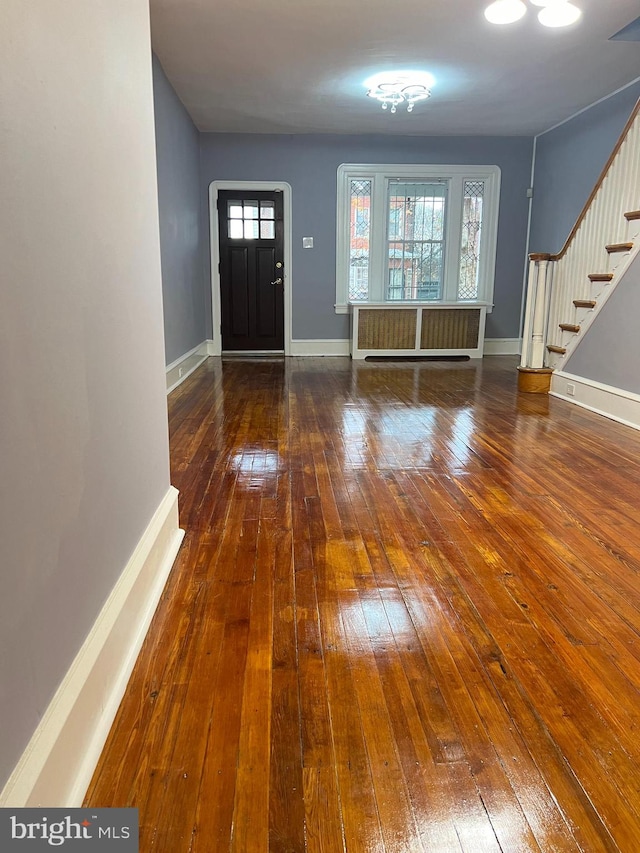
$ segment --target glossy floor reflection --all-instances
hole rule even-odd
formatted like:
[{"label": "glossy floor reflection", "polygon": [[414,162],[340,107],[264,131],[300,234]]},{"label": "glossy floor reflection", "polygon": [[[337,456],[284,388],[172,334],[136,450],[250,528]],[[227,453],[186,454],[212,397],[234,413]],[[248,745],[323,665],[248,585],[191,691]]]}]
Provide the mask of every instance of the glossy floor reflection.
[{"label": "glossy floor reflection", "polygon": [[640,434],[553,398],[517,394],[514,359],[497,357],[469,363],[352,363],[348,358],[208,361],[170,396],[172,481],[180,490],[181,522],[187,534],[86,800],[94,806],[138,806],[142,853],[238,851],[405,851],[409,853],[564,851],[636,853],[640,848],[640,586]]}]

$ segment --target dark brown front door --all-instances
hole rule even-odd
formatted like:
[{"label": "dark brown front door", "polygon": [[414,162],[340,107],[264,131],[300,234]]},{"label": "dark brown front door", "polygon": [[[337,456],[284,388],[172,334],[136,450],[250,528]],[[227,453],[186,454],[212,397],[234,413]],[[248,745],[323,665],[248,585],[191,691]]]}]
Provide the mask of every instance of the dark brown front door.
[{"label": "dark brown front door", "polygon": [[218,195],[222,344],[223,351],[282,351],[284,347],[284,310],[283,193],[275,191],[244,191],[220,191]]}]

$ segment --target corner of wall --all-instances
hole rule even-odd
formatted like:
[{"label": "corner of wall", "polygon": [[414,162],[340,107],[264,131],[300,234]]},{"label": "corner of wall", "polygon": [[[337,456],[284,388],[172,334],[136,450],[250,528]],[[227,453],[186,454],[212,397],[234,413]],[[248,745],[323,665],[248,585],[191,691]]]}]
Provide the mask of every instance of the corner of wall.
[{"label": "corner of wall", "polygon": [[178,525],[177,489],[170,487],[95,622],[87,638],[69,669],[16,767],[0,795],[0,807],[25,807],[29,806],[76,807],[81,805],[143,642],[184,535]]}]

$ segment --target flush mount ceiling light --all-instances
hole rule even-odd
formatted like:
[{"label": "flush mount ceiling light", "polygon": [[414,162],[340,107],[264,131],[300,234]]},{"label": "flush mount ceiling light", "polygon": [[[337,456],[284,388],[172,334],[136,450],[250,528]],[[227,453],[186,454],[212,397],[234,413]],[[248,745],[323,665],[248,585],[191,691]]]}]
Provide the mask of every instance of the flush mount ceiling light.
[{"label": "flush mount ceiling light", "polygon": [[544,25],[548,27],[559,27],[568,26],[578,21],[582,14],[581,10],[570,2],[556,2],[545,6],[538,14],[538,20]]},{"label": "flush mount ceiling light", "polygon": [[490,6],[485,9],[485,16],[489,22],[496,24],[505,24],[512,23],[520,19],[526,14],[527,8],[521,0],[496,0]]},{"label": "flush mount ceiling light", "polygon": [[379,101],[383,109],[395,114],[398,107],[406,105],[407,112],[412,112],[416,103],[428,99],[431,94],[430,88],[434,82],[432,75],[422,72],[389,72],[376,75],[365,82],[368,96]]},{"label": "flush mount ceiling light", "polygon": [[[538,21],[546,27],[559,27],[568,26],[578,21],[582,13],[580,9],[567,0],[528,0],[533,6],[542,7],[538,14]],[[484,13],[487,20],[492,23],[501,25],[515,22],[524,16],[528,10],[524,0],[496,0],[486,8]]]}]

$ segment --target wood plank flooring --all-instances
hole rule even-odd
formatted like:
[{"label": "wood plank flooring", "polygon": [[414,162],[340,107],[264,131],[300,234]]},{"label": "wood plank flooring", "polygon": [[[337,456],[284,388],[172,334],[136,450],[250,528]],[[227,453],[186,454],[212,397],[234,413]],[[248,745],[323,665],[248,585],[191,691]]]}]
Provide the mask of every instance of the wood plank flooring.
[{"label": "wood plank flooring", "polygon": [[464,363],[353,363],[349,359],[209,360],[169,397],[172,481],[179,490],[184,542],[85,801],[88,805],[139,807],[142,853],[265,853],[387,851],[394,853],[511,853],[565,851],[638,853],[640,844],[640,433],[553,398],[517,394],[514,359],[494,358]]}]

